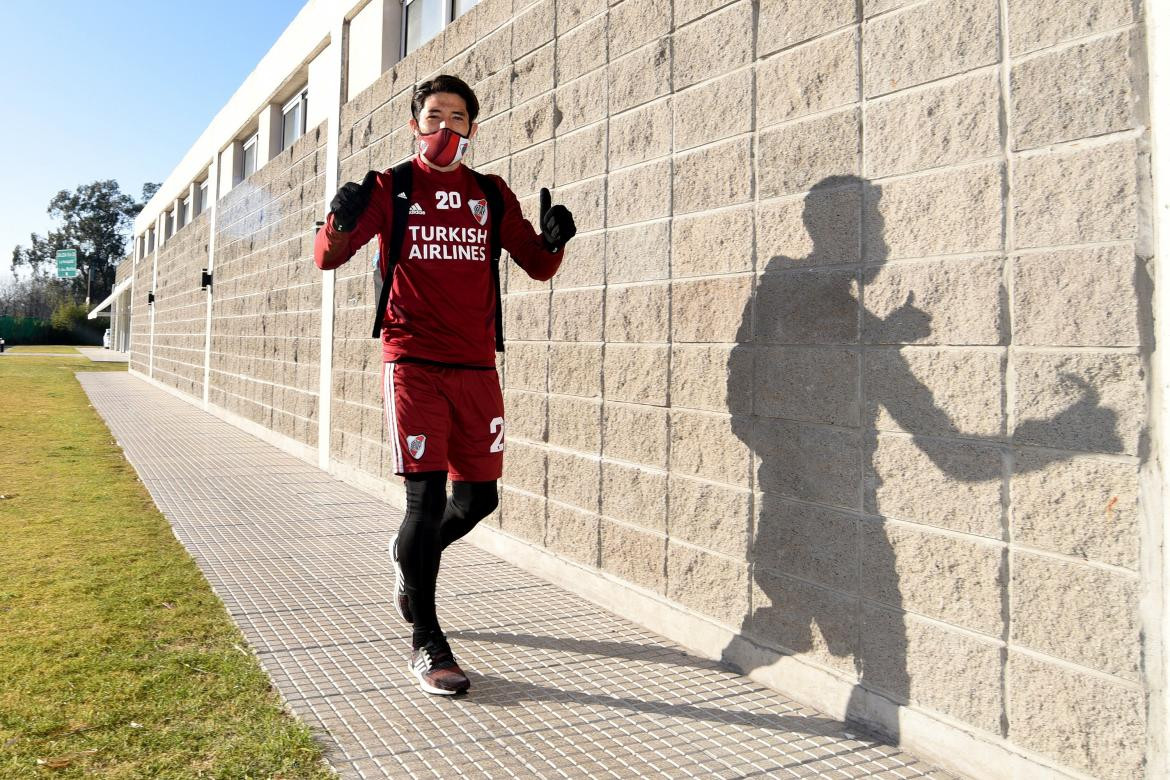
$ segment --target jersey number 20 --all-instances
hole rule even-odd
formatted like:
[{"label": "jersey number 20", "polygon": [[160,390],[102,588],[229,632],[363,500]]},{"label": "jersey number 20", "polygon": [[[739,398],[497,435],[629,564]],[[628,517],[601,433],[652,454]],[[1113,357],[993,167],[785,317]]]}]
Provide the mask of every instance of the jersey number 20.
[{"label": "jersey number 20", "polygon": [[461,208],[461,194],[457,191],[435,191],[437,203],[436,208],[441,209],[457,209]]}]

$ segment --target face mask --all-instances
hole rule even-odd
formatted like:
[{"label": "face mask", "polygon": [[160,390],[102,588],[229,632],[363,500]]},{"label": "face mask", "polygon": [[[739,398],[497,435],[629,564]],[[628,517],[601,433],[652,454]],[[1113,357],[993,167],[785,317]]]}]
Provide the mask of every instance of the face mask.
[{"label": "face mask", "polygon": [[448,128],[441,126],[439,130],[432,133],[420,135],[418,139],[419,150],[423,157],[434,166],[440,168],[448,167],[461,159],[466,151],[470,143],[470,138]]}]

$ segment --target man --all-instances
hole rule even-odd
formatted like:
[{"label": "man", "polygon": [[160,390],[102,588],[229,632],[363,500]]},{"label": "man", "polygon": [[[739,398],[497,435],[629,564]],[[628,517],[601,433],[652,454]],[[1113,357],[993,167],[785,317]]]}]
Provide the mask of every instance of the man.
[{"label": "man", "polygon": [[[504,445],[504,406],[495,367],[495,352],[503,349],[498,265],[493,257],[502,247],[532,279],[550,279],[560,267],[564,246],[577,232],[571,214],[563,205],[552,206],[548,190],[542,188],[539,235],[523,216],[516,197],[499,176],[483,176],[462,165],[461,159],[477,132],[478,100],[469,86],[457,77],[442,75],[415,87],[410,124],[419,151],[410,161],[384,173],[369,172],[361,184],[350,182],[339,189],[315,245],[315,263],[325,271],[342,265],[376,234],[379,240],[378,273],[383,282],[375,326],[383,345],[383,397],[396,473],[404,477],[407,501],[405,519],[388,548],[396,570],[395,606],[402,617],[413,624],[411,669],[426,692],[448,695],[467,691],[470,682],[457,664],[440,627],[435,610],[435,590],[442,549],[467,533],[497,506]],[[448,474],[453,485],[450,501],[445,493]]]}]

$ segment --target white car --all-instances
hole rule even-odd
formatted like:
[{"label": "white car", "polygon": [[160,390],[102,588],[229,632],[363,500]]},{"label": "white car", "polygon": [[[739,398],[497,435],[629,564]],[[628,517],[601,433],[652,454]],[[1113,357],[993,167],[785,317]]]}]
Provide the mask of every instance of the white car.
[{"label": "white car", "polygon": [[103,346],[106,350],[111,348],[111,331],[108,327],[104,332],[103,339]]}]

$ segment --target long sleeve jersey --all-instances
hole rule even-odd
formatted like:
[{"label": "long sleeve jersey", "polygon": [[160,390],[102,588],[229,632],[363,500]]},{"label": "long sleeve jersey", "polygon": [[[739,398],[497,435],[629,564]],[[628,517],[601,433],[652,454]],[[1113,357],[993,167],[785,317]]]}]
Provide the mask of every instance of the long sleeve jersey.
[{"label": "long sleeve jersey", "polygon": [[559,268],[564,252],[550,252],[537,232],[522,214],[517,198],[499,176],[492,176],[504,201],[504,214],[492,214],[474,176],[462,165],[449,172],[436,171],[414,157],[412,192],[393,191],[390,172],[378,174],[369,204],[351,231],[337,231],[331,214],[315,236],[315,264],[324,271],[341,266],[376,234],[379,248],[379,273],[385,275],[394,197],[411,198],[404,242],[395,268],[381,336],[384,362],[412,358],[451,364],[490,367],[495,365],[495,313],[497,302],[491,269],[490,240],[491,220],[500,219],[500,245],[530,277],[543,281],[552,277]]}]

